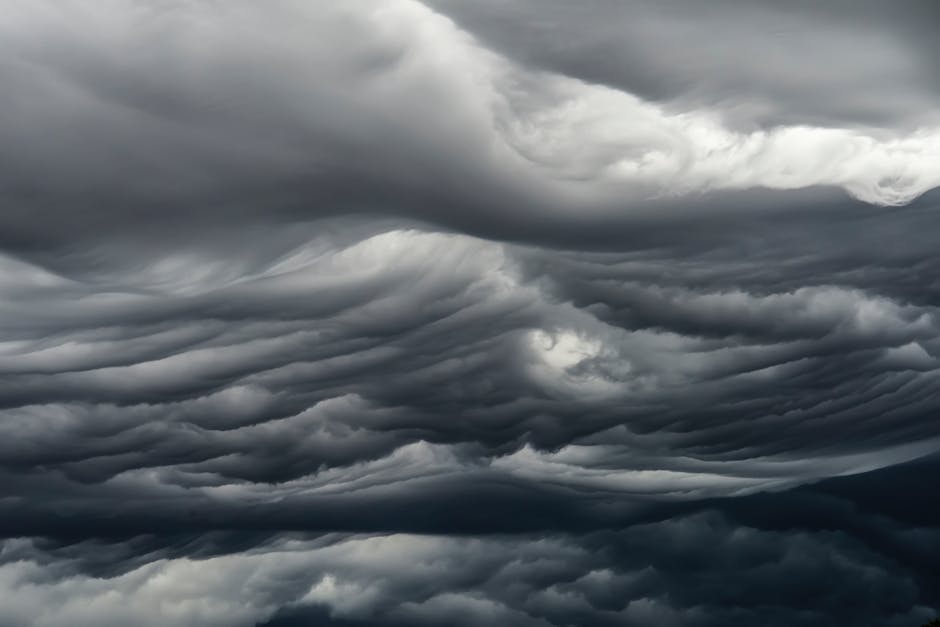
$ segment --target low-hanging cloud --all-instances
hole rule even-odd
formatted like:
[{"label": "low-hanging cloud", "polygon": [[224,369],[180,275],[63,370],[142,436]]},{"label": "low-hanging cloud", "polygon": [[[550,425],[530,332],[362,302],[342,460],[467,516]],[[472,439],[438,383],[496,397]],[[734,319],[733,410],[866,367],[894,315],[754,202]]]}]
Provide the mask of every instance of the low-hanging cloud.
[{"label": "low-hanging cloud", "polygon": [[[939,184],[937,124],[926,122],[916,128],[803,123],[737,131],[721,120],[721,104],[695,108],[645,100],[625,90],[545,69],[531,68],[488,48],[445,16],[413,0],[325,5],[281,0],[263,7],[245,3],[172,3],[109,1],[12,4],[4,21],[3,116],[0,128],[8,152],[2,182],[7,195],[3,226],[8,244],[28,249],[42,243],[149,224],[149,231],[204,229],[226,219],[253,222],[354,211],[410,216],[450,225],[474,220],[509,222],[502,207],[528,220],[557,220],[557,213],[631,214],[647,204],[682,197],[685,204],[708,206],[707,192],[758,188],[785,189],[834,186],[869,204],[904,205]],[[372,186],[389,200],[379,203],[362,192]],[[33,217],[50,226],[39,230]]]},{"label": "low-hanging cloud", "polygon": [[[299,2],[7,1],[0,31],[0,193],[0,599],[0,625],[588,625],[815,626],[840,621],[909,627],[928,620],[937,604],[936,513],[918,483],[936,467],[940,325],[935,242],[940,153],[935,86],[927,78],[932,41],[920,23],[933,10],[915,1],[907,18],[863,2],[844,24],[831,7],[797,3],[787,12],[770,3],[590,2],[578,10],[555,2]],[[763,36],[772,24],[799,37],[800,47]]]}]

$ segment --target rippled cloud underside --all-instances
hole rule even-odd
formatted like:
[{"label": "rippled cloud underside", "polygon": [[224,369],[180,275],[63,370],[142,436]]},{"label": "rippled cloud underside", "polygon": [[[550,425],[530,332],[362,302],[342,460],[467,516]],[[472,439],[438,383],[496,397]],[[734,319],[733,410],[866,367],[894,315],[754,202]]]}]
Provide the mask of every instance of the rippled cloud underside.
[{"label": "rippled cloud underside", "polygon": [[920,627],[940,608],[940,354],[940,91],[936,2],[671,0],[270,0],[0,0],[0,627],[580,626],[673,627]]}]

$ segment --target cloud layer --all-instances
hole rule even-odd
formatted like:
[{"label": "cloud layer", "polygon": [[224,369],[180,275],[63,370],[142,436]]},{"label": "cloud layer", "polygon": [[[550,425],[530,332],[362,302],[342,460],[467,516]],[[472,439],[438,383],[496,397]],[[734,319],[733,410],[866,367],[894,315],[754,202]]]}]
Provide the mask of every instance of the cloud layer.
[{"label": "cloud layer", "polygon": [[816,4],[645,2],[383,2],[74,0],[5,4],[0,33],[0,192],[0,535],[0,626],[27,625],[771,625],[920,625],[937,607],[937,517],[923,481],[936,467],[940,342],[936,248],[940,137],[929,3],[907,2],[905,15],[863,2],[846,22],[843,2]]}]

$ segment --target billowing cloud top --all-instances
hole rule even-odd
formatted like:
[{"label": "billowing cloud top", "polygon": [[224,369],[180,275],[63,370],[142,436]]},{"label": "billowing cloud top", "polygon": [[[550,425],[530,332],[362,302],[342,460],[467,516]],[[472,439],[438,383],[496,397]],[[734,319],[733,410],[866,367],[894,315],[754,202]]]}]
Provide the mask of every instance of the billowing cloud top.
[{"label": "billowing cloud top", "polygon": [[0,626],[165,625],[532,625],[819,626],[839,623],[917,627],[940,603],[940,518],[924,478],[936,471],[940,441],[940,262],[937,257],[940,126],[935,3],[589,0],[374,1],[0,0],[0,413],[0,607]]}]

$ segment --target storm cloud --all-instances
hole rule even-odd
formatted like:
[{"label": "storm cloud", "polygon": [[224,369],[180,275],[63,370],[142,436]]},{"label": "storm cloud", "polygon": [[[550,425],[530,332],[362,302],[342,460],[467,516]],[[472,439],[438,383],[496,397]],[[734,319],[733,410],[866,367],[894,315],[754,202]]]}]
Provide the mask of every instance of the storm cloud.
[{"label": "storm cloud", "polygon": [[859,2],[527,1],[80,0],[0,2],[0,626],[41,625],[532,625],[819,626],[837,623],[917,627],[934,616],[940,601],[940,522],[932,491],[940,444],[940,264],[935,253],[940,217],[940,114],[933,2]]}]

